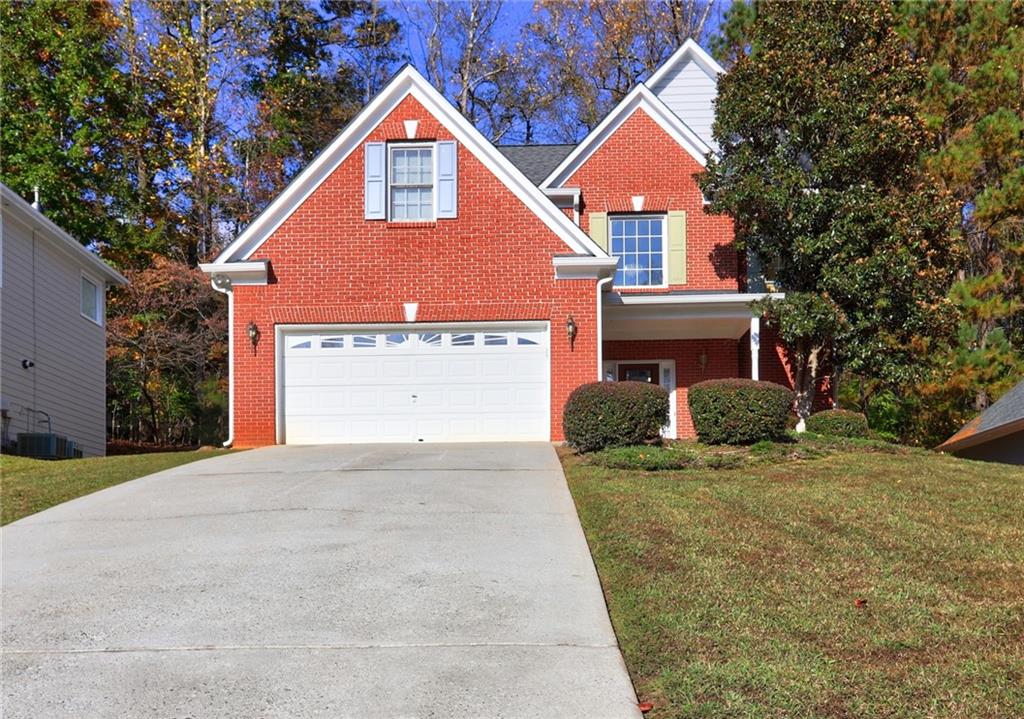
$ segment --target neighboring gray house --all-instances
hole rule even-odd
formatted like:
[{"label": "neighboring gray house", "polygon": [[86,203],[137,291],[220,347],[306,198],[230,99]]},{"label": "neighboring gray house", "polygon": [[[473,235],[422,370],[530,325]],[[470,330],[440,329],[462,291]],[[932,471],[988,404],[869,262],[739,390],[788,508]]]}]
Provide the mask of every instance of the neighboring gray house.
[{"label": "neighboring gray house", "polygon": [[1024,465],[1024,381],[1021,381],[981,414],[966,424],[955,434],[936,449],[964,458]]},{"label": "neighboring gray house", "polygon": [[0,239],[0,406],[3,416],[3,442],[15,442],[19,433],[52,433],[73,441],[86,457],[106,454],[106,384],[105,293],[107,285],[127,283],[126,279],[1,182]]}]

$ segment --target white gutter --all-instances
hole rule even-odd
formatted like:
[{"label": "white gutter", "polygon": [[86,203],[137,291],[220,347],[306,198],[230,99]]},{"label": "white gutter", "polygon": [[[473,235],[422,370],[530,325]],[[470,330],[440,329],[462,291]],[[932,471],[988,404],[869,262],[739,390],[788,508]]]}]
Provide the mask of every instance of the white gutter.
[{"label": "white gutter", "polygon": [[626,293],[617,295],[610,304],[617,305],[690,305],[715,304],[748,304],[752,302],[767,299],[779,300],[785,297],[785,293],[711,293],[703,294],[697,293],[684,295],[667,293],[654,295],[639,295]]},{"label": "white gutter", "polygon": [[598,381],[603,381],[604,377],[603,362],[603,307],[602,294],[604,286],[614,280],[614,275],[599,279],[596,284],[596,320],[597,328],[596,332],[597,340],[597,375]]},{"label": "white gutter", "polygon": [[232,446],[234,437],[234,372],[233,355],[234,333],[233,298],[233,289],[231,279],[223,275],[212,275],[211,284],[214,290],[227,295],[228,305],[228,354],[227,358],[229,371],[228,380],[228,414],[229,434],[222,446],[226,448]]}]

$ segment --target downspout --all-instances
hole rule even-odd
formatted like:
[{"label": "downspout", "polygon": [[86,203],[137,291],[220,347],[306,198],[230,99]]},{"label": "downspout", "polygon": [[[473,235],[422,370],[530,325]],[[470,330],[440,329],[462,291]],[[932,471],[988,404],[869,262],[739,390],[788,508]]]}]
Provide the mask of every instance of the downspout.
[{"label": "downspout", "polygon": [[233,356],[234,334],[233,299],[233,286],[230,278],[224,275],[214,274],[211,278],[211,285],[213,289],[226,295],[228,302],[228,354],[227,358],[228,364],[228,436],[222,446],[227,448],[232,446],[234,438],[234,370]]},{"label": "downspout", "polygon": [[603,306],[602,297],[603,287],[614,279],[614,274],[598,280],[596,284],[596,323],[597,327],[596,331],[597,341],[597,377],[598,381],[603,381],[604,377],[603,362]]}]

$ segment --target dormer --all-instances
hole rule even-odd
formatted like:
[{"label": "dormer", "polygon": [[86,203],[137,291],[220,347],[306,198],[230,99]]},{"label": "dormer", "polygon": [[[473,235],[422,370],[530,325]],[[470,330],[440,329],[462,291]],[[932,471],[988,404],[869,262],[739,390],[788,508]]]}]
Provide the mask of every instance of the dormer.
[{"label": "dormer", "polygon": [[645,83],[650,90],[709,146],[717,149],[712,137],[712,128],[715,111],[714,104],[717,94],[717,79],[725,70],[692,39],[688,39],[663,65],[659,67]]}]

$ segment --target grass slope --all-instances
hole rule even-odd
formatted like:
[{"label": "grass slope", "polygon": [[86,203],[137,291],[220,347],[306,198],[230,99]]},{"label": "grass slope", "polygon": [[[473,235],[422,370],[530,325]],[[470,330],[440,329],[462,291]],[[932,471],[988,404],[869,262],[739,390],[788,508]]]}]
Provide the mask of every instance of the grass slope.
[{"label": "grass slope", "polygon": [[656,704],[648,718],[707,717],[1024,717],[1024,470],[919,452],[883,453],[863,449],[726,470],[687,470],[661,474],[603,468],[563,454],[567,476],[604,586],[613,622],[640,698]]},{"label": "grass slope", "polygon": [[156,472],[221,454],[222,450],[197,452],[172,452],[53,461],[47,461],[7,455],[0,456],[0,524],[6,524],[55,505],[104,488]]}]

